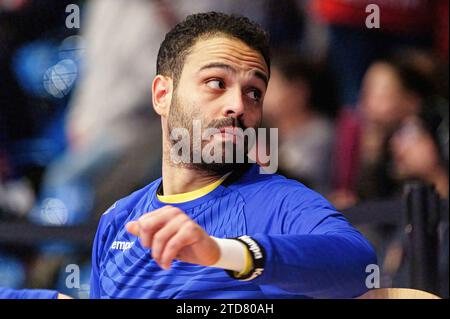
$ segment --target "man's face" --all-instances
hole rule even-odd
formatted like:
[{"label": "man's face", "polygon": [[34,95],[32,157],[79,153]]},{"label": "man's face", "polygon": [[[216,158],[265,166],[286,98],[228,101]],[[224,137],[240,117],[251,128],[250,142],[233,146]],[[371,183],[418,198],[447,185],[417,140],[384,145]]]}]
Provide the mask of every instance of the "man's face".
[{"label": "man's face", "polygon": [[[175,91],[174,91],[167,121],[167,131],[169,135],[176,128],[188,129],[192,138],[193,124],[195,119],[201,122],[202,133],[209,128],[226,129],[237,128],[246,129],[259,127],[262,119],[262,106],[268,80],[268,68],[262,55],[239,40],[222,36],[216,36],[206,39],[198,40],[186,57],[184,66]],[[233,145],[240,142],[235,135],[222,132],[213,135],[209,140],[202,141],[202,147],[209,143],[215,143],[219,147],[225,148],[225,145]],[[206,164],[202,163],[193,167],[220,172],[231,169],[233,165],[221,163]],[[191,140],[191,153],[193,150],[192,139]]]}]

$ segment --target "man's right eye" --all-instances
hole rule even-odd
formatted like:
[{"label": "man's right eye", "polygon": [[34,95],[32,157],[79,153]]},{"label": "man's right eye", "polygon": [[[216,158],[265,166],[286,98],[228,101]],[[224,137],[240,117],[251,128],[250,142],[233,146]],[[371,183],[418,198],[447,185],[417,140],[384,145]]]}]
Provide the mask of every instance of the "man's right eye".
[{"label": "man's right eye", "polygon": [[224,89],[225,87],[225,82],[219,79],[213,79],[208,81],[207,80],[206,85],[209,87],[213,89]]}]

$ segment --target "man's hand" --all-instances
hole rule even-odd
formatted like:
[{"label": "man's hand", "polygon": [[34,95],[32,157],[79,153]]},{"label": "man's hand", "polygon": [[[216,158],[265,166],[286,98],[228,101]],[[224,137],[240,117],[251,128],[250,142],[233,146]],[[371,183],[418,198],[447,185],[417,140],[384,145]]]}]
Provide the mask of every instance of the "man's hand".
[{"label": "man's hand", "polygon": [[127,231],[134,235],[139,237],[143,246],[152,249],[152,258],[164,269],[169,269],[172,261],[175,258],[185,262],[207,266],[211,265],[217,262],[220,256],[220,250],[217,244],[203,229],[181,210],[175,207],[170,206],[166,206],[159,209],[141,216],[138,220],[127,223],[126,227]]}]

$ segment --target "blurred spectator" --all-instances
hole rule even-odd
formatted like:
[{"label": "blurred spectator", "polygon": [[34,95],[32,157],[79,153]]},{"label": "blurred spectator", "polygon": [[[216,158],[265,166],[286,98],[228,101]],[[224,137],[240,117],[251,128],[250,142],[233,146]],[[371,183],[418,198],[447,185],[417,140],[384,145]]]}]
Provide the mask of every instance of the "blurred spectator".
[{"label": "blurred spectator", "polygon": [[[344,109],[339,116],[337,122],[334,167],[334,190],[329,197],[337,208],[344,209],[358,202],[399,197],[407,180],[412,179],[433,185],[442,197],[448,199],[448,102],[448,73],[434,56],[424,51],[409,50],[401,51],[389,58],[377,61],[371,65],[364,76],[360,98],[357,110]],[[382,274],[381,283],[382,287],[412,287],[409,265],[409,253],[404,228],[391,225],[367,223],[358,227],[376,248]],[[435,292],[442,296],[448,296],[448,224],[443,223],[439,235],[439,290]]]},{"label": "blurred spectator", "polygon": [[449,186],[448,171],[442,157],[439,149],[439,145],[432,136],[433,132],[425,128],[422,120],[417,117],[412,117],[406,119],[402,124],[401,128],[396,132],[390,142],[391,149],[394,158],[395,172],[396,178],[403,180],[410,179],[417,179],[434,186],[439,195],[444,198],[448,198],[449,190]]},{"label": "blurred spectator", "polygon": [[[311,10],[319,20],[328,25],[329,29],[329,59],[338,80],[341,104],[352,107],[356,105],[359,90],[362,78],[367,68],[374,60],[385,58],[398,48],[419,48],[436,49],[440,56],[448,62],[448,0],[440,0],[394,1],[388,0],[312,0],[311,5]],[[366,7],[370,4],[378,4],[380,11],[380,28],[367,28],[365,22],[371,11],[366,12]]]},{"label": "blurred spectator", "polygon": [[296,179],[318,191],[324,193],[329,192],[330,170],[330,164],[333,140],[333,125],[329,116],[335,113],[336,103],[333,99],[334,93],[330,78],[323,68],[299,57],[293,53],[279,52],[274,58],[268,90],[265,97],[264,106],[264,119],[268,127],[278,128],[279,138],[279,171],[288,176]]},{"label": "blurred spectator", "polygon": [[[339,209],[347,207],[358,201],[394,196],[401,190],[401,181],[398,177],[412,177],[415,173],[417,177],[425,177],[416,170],[424,168],[405,161],[402,154],[409,151],[412,156],[411,147],[406,144],[400,147],[400,132],[392,143],[392,147],[388,146],[393,135],[407,119],[413,117],[421,117],[423,122],[428,123],[429,131],[436,135],[437,126],[445,124],[444,118],[448,118],[448,109],[441,115],[436,110],[436,74],[437,66],[429,55],[416,51],[408,51],[389,60],[379,61],[371,65],[364,78],[362,92],[358,111],[344,110],[338,120],[336,135],[339,137],[335,146],[336,151],[334,185],[335,190],[329,197]],[[428,158],[416,158],[425,166],[433,166],[440,174],[444,172],[440,167],[437,157],[441,157],[442,151],[437,154],[430,154]],[[435,139],[433,148],[425,142],[421,147],[437,151],[442,149]],[[441,195],[446,196],[445,188],[437,185],[443,191]],[[396,168],[404,171],[396,175]],[[432,161],[425,165],[423,161]],[[421,138],[426,139],[425,134]],[[391,149],[395,151],[392,155]]]}]

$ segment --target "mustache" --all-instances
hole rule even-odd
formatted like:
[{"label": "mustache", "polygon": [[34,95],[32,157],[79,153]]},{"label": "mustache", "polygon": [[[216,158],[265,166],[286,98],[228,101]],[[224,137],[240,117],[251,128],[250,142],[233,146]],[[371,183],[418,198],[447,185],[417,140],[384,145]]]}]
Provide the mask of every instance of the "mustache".
[{"label": "mustache", "polygon": [[222,128],[231,126],[232,127],[236,127],[245,130],[247,127],[243,124],[241,120],[237,118],[222,118],[224,119],[217,120],[213,120],[208,124],[207,128],[211,128],[220,129]]}]

